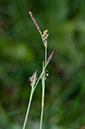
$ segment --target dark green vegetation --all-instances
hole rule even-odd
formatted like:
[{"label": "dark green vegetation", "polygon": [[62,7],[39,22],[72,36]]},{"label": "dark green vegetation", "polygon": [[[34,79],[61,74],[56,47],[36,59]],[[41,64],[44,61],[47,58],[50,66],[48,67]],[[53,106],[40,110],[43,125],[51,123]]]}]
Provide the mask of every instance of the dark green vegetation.
[{"label": "dark green vegetation", "polygon": [[[30,85],[28,79],[35,71],[37,67],[38,71],[38,75],[41,71],[42,60],[44,55],[44,48],[39,34],[33,22],[28,14],[28,11],[32,11],[40,26],[42,30],[48,29],[49,33],[48,46],[49,55],[53,49],[57,48],[57,52],[48,66],[48,70],[50,74],[47,80],[46,85],[45,105],[44,118],[44,125],[43,129],[79,129],[85,122],[85,0],[34,0],[0,0],[0,129],[21,129],[24,119],[26,109],[29,95],[30,91]],[[40,115],[41,97],[41,83],[39,83],[34,96],[30,112],[30,115],[28,123],[28,129],[38,129],[37,125],[39,124]]]}]

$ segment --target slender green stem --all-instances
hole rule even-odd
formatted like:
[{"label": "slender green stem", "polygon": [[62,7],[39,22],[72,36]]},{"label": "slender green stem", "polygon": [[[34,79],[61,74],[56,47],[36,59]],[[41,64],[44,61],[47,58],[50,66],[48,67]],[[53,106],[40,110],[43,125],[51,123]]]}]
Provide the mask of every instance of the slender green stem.
[{"label": "slender green stem", "polygon": [[42,129],[43,118],[44,106],[44,98],[45,94],[44,96],[45,92],[45,73],[42,78],[42,103],[41,107],[42,105],[41,112],[40,125],[40,129]]},{"label": "slender green stem", "polygon": [[46,65],[47,57],[47,47],[45,47],[45,63]]},{"label": "slender green stem", "polygon": [[[42,129],[43,117],[44,108],[44,104],[45,92],[45,78],[46,74],[45,76],[45,70],[44,73],[44,74],[42,78],[42,105],[41,112],[40,125],[40,129]],[[43,69],[44,69],[44,65],[46,64],[47,56],[47,47],[45,47],[45,64],[43,62]]]},{"label": "slender green stem", "polygon": [[32,87],[30,97],[27,109],[25,118],[24,122],[23,127],[22,129],[25,129],[27,122],[28,117],[31,104],[33,96],[34,91],[34,87],[33,89]]}]

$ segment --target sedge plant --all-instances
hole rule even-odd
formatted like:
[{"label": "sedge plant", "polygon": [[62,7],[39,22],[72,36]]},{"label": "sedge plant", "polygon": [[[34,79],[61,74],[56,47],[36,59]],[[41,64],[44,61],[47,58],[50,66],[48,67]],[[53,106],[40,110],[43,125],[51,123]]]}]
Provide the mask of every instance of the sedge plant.
[{"label": "sedge plant", "polygon": [[40,129],[42,129],[43,118],[44,106],[45,91],[45,84],[47,77],[49,74],[46,68],[47,68],[47,67],[53,56],[56,52],[56,49],[52,51],[52,52],[48,58],[47,60],[47,39],[49,35],[48,32],[47,28],[44,32],[43,30],[43,34],[42,32],[37,21],[31,11],[29,11],[29,16],[30,14],[31,18],[33,21],[38,30],[42,40],[45,50],[45,56],[42,66],[42,71],[40,75],[39,76],[38,78],[37,75],[37,70],[35,71],[31,77],[29,77],[31,89],[29,101],[25,117],[22,129],[25,129],[26,127],[27,121],[29,114],[31,104],[33,97],[34,92],[40,80],[42,80],[42,98],[41,109],[40,124]]}]

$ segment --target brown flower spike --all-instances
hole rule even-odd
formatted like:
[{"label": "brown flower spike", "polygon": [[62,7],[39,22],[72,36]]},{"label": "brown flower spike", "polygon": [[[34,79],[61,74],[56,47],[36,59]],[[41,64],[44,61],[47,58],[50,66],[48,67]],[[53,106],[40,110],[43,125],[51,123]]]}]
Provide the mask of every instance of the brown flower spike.
[{"label": "brown flower spike", "polygon": [[56,52],[57,52],[57,49],[55,49],[55,51],[54,49],[48,58],[46,62],[45,68],[46,66],[47,68],[47,66]]},{"label": "brown flower spike", "polygon": [[32,19],[38,30],[40,34],[41,36],[42,34],[42,33],[38,23],[31,11],[29,11],[30,16]]},{"label": "brown flower spike", "polygon": [[39,34],[40,34],[43,41],[44,46],[47,48],[47,39],[49,35],[48,32],[48,30],[43,31],[43,33],[42,33],[38,23],[31,11],[29,11],[29,14],[34,23],[37,28],[38,32],[39,30]]}]

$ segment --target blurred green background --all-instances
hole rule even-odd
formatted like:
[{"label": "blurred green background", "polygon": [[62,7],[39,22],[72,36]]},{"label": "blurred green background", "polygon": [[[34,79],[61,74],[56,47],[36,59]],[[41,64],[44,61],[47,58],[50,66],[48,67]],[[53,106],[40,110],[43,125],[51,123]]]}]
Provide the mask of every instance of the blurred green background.
[{"label": "blurred green background", "polygon": [[[43,129],[80,129],[85,123],[85,0],[7,0],[0,0],[0,129],[21,129],[24,119],[26,111],[28,101],[30,93],[30,84],[27,79],[36,71],[34,70],[38,69],[38,75],[40,74],[42,67],[42,61],[44,58],[44,48],[39,34],[35,26],[28,13],[31,10],[36,18],[42,30],[48,29],[49,33],[48,44],[48,56],[53,49],[57,48],[57,52],[48,66],[48,70],[50,74],[46,82],[45,108],[44,115]],[[35,92],[31,107],[29,118],[27,125],[27,129],[38,129],[39,127],[40,112],[41,104],[41,84],[40,82]]]}]

